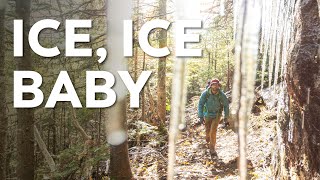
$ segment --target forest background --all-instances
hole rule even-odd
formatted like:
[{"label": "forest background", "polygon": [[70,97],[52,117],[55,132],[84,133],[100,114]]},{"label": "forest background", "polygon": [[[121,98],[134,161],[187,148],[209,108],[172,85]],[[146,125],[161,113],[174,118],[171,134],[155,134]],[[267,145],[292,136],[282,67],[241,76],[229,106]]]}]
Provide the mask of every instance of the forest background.
[{"label": "forest background", "polygon": [[[140,94],[140,109],[130,109],[125,100],[119,102],[114,109],[74,109],[69,102],[59,102],[54,109],[46,109],[41,106],[33,109],[13,109],[13,70],[34,70],[41,74],[44,82],[41,88],[45,95],[50,94],[60,70],[67,70],[82,103],[85,103],[85,72],[91,70],[106,70],[106,67],[98,63],[96,55],[86,58],[72,58],[61,55],[53,58],[43,58],[33,53],[27,43],[27,34],[25,34],[24,45],[25,57],[13,58],[13,19],[23,19],[26,30],[37,21],[44,19],[55,19],[63,23],[66,19],[91,19],[93,23],[92,28],[78,31],[91,35],[91,43],[78,43],[77,47],[90,47],[95,51],[109,43],[107,34],[108,8],[112,1],[96,0],[7,0],[0,3],[0,82],[1,86],[0,99],[0,155],[0,179],[102,179],[108,177],[141,178],[150,164],[137,167],[139,161],[133,160],[135,148],[150,148],[160,157],[165,157],[163,161],[159,161],[156,177],[170,177],[171,163],[170,154],[175,152],[174,146],[178,132],[168,127],[179,127],[182,131],[193,127],[193,123],[197,121],[197,117],[185,117],[185,108],[179,109],[178,118],[175,118],[176,107],[173,99],[180,94],[186,96],[177,100],[182,105],[193,106],[195,112],[197,99],[210,79],[217,78],[221,81],[223,90],[231,97],[239,101],[233,101],[233,107],[237,109],[233,123],[240,125],[240,144],[245,145],[246,128],[249,115],[240,114],[250,112],[256,96],[255,91],[267,87],[273,94],[281,94],[273,99],[273,108],[277,124],[273,135],[275,139],[274,152],[273,176],[285,177],[296,176],[310,178],[319,176],[319,146],[320,142],[318,109],[320,108],[319,93],[319,62],[319,31],[320,1],[308,0],[254,1],[262,3],[259,10],[253,12],[255,5],[244,0],[202,0],[196,3],[186,3],[187,10],[193,18],[203,20],[203,29],[191,31],[201,34],[201,41],[191,47],[203,49],[202,57],[185,59],[186,65],[179,65],[174,53],[166,57],[156,58],[147,55],[141,50],[137,41],[138,30],[145,22],[155,19],[165,19],[174,23],[177,9],[176,1],[160,0],[136,0],[132,2],[132,19],[134,23],[134,56],[127,59],[127,66],[133,79],[137,79],[142,71],[148,70],[153,72],[151,77]],[[58,31],[52,30],[42,31],[39,39],[44,47],[58,46],[64,55],[65,27],[62,23]],[[128,139],[120,145],[112,146],[108,145],[108,121],[115,118],[128,135]],[[167,46],[174,52],[174,38],[173,27],[168,32],[157,29],[150,34],[149,40],[152,45],[159,48]],[[244,22],[251,22],[253,35],[249,31]],[[243,179],[247,176],[245,167],[240,173]],[[239,103],[242,97],[249,97],[244,104]],[[32,99],[32,94],[26,94],[25,99]],[[249,38],[239,40],[239,34]],[[245,159],[240,157],[240,163],[246,163]],[[240,150],[240,154],[244,155],[246,150]],[[123,4],[123,8],[127,9],[127,4]],[[240,52],[238,47],[243,47]],[[244,61],[245,57],[250,60]],[[172,123],[173,119],[178,122]]]}]

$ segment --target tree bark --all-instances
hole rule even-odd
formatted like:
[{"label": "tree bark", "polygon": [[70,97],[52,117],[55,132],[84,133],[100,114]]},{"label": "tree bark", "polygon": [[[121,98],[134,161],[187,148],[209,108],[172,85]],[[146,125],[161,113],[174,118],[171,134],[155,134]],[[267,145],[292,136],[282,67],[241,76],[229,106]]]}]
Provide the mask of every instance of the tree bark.
[{"label": "tree bark", "polygon": [[[19,108],[17,111],[17,163],[18,161],[17,170],[17,178],[21,180],[29,180],[34,179],[35,164],[34,147],[34,109],[30,108],[29,109]],[[23,19],[23,48],[24,56],[20,58],[16,58],[18,65],[18,70],[32,70],[32,65],[31,52],[30,48],[28,44],[28,34],[30,27],[30,12],[31,0],[16,0],[16,11],[17,19]],[[30,93],[28,94],[24,94],[23,97],[25,100],[29,100],[33,99],[33,95]],[[32,80],[28,79],[23,82],[26,84],[32,84]]]},{"label": "tree bark", "polygon": [[[166,57],[161,57],[160,59],[159,57],[158,68],[158,82],[157,107],[158,115],[160,119],[161,124],[164,124],[166,119],[165,120],[166,114]],[[163,19],[166,19],[166,7],[167,3],[165,2],[168,0],[159,0],[159,17]],[[160,31],[159,42],[159,48],[162,48],[167,46],[167,31],[163,30]]]},{"label": "tree bark", "polygon": [[91,138],[85,131],[81,126],[78,121],[77,118],[76,114],[75,109],[71,107],[72,116],[71,120],[72,118],[72,123],[77,130],[81,134],[82,138],[84,141],[84,142],[88,140],[91,140]]},{"label": "tree bark", "polygon": [[208,64],[207,77],[208,80],[211,79],[210,75],[210,71],[212,67],[211,66],[211,54],[212,53],[208,52]]},{"label": "tree bark", "polygon": [[2,42],[0,45],[0,83],[2,86],[0,93],[0,143],[0,179],[5,179],[6,177],[6,153],[7,137],[7,133],[8,121],[6,113],[6,88],[5,83],[6,85],[5,64],[5,45],[4,41],[5,33],[5,26],[4,28],[5,22],[5,9],[0,9],[0,42]]},{"label": "tree bark", "polygon": [[[145,108],[146,110],[145,105],[145,88],[143,88],[141,94],[141,102],[142,110],[141,114],[142,113],[141,117],[142,121],[145,121],[146,117],[145,119]],[[146,70],[145,69],[145,61],[146,57],[144,52],[143,54],[143,62],[142,71]]]},{"label": "tree bark", "polygon": [[[139,50],[138,41],[136,43],[136,44],[134,56],[134,81],[137,81],[138,65],[138,60]],[[136,13],[136,19],[135,24],[136,22],[135,31],[138,32],[139,32],[139,16],[140,2],[141,1],[137,0],[136,5],[136,10],[135,15]],[[137,41],[138,39],[139,38],[135,38]]]},{"label": "tree bark", "polygon": [[214,60],[215,64],[214,62],[214,76],[217,76],[217,53],[218,43],[216,43],[215,46]]},{"label": "tree bark", "polygon": [[36,126],[34,126],[34,133],[35,139],[43,155],[44,156],[47,163],[52,173],[53,172],[56,170],[56,166],[54,161],[49,152],[46,146],[46,145],[42,139],[38,130]]},{"label": "tree bark", "polygon": [[293,45],[289,56],[286,77],[287,89],[288,95],[284,95],[289,98],[288,110],[279,120],[278,137],[278,151],[275,157],[277,157],[274,170],[276,176],[286,179],[293,179],[298,178],[305,179],[316,179],[320,178],[320,121],[319,117],[320,101],[320,88],[319,84],[320,80],[319,52],[320,32],[319,1],[313,0],[302,0],[298,6],[297,6],[294,25],[296,29]]},{"label": "tree bark", "polygon": [[53,137],[51,138],[53,138],[52,143],[52,152],[55,156],[56,155],[57,141],[57,137],[56,122],[56,111],[54,107],[53,112],[52,123],[53,123],[51,128],[52,128],[53,133]]},{"label": "tree bark", "polygon": [[231,90],[230,89],[230,55],[228,51],[227,60],[227,72],[228,70],[227,75],[227,80],[226,87],[227,85],[226,90],[227,91]]},{"label": "tree bark", "polygon": [[320,0],[317,0],[318,4],[318,10],[319,14],[318,14],[320,18]]}]

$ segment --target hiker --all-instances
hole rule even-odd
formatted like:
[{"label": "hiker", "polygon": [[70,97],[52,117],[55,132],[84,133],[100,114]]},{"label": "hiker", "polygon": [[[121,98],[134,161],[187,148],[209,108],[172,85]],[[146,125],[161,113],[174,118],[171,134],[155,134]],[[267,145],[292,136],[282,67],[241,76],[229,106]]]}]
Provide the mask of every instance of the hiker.
[{"label": "hiker", "polygon": [[222,110],[224,110],[224,124],[228,126],[229,108],[229,103],[227,98],[220,88],[222,86],[221,85],[218,79],[215,79],[211,80],[210,85],[201,95],[199,102],[198,109],[198,116],[200,119],[199,123],[202,124],[205,122],[206,136],[206,141],[209,145],[210,153],[213,157],[217,156],[217,154],[215,150],[217,129],[222,115]]}]

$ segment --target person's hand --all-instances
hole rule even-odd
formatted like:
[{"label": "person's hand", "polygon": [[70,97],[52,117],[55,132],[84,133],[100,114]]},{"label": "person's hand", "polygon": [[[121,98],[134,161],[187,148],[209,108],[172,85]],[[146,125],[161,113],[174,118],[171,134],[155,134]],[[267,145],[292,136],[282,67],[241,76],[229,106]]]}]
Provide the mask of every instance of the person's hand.
[{"label": "person's hand", "polygon": [[230,126],[230,123],[229,123],[227,118],[224,118],[223,122],[224,120],[224,127],[226,127]]},{"label": "person's hand", "polygon": [[204,122],[204,118],[202,117],[200,117],[199,124],[203,124]]},{"label": "person's hand", "polygon": [[202,117],[200,117],[198,122],[194,125],[199,126],[202,124],[203,124],[204,120],[204,118]]}]

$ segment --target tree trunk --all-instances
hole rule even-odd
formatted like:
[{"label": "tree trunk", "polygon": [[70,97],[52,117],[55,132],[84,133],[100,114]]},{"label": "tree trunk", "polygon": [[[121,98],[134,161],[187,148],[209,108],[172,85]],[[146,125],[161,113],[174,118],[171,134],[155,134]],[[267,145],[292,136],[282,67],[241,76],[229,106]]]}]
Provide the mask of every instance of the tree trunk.
[{"label": "tree trunk", "polygon": [[[166,119],[165,120],[166,114],[166,57],[161,57],[160,59],[159,57],[158,68],[158,81],[157,108],[159,119],[160,117],[161,124],[164,124]],[[166,19],[166,7],[167,3],[165,2],[168,0],[159,0],[159,17],[163,19]],[[163,30],[160,31],[159,42],[159,48],[162,48],[167,46],[167,31]]]},{"label": "tree trunk", "polygon": [[284,115],[280,117],[278,127],[278,140],[277,145],[278,151],[275,155],[275,162],[274,171],[275,175],[284,179],[294,179],[298,178],[305,179],[320,179],[320,121],[319,115],[320,103],[320,88],[319,84],[320,80],[319,51],[320,30],[319,5],[316,0],[302,0],[298,6],[297,6],[294,25],[296,30],[293,44],[288,61],[286,80],[288,93],[285,97],[289,97],[288,110]]},{"label": "tree trunk", "polygon": [[318,4],[318,8],[319,16],[320,18],[320,0],[317,0]]},{"label": "tree trunk", "polygon": [[52,122],[53,122],[52,127],[53,134],[52,147],[52,152],[55,156],[57,152],[56,149],[57,143],[57,139],[56,124],[56,111],[54,107],[53,111],[53,115]]},{"label": "tree trunk", "polygon": [[228,70],[227,75],[227,80],[226,87],[227,85],[226,90],[227,91],[231,90],[230,89],[230,54],[228,50],[227,55],[227,72]]},{"label": "tree trunk", "polygon": [[79,157],[80,157],[81,171],[81,176],[87,179],[90,179],[91,175],[92,167],[91,163],[88,161],[92,158],[92,154],[90,151],[91,148],[96,145],[96,144],[91,136],[90,137],[79,123],[76,114],[75,109],[71,107],[71,114],[72,112],[71,120],[74,127],[80,134],[83,140],[84,144],[84,150]]},{"label": "tree trunk", "polygon": [[82,138],[84,141],[84,142],[88,140],[91,140],[92,137],[87,134],[83,128],[82,128],[77,119],[76,113],[74,108],[71,107],[70,109],[72,113],[71,119],[72,121],[72,125],[73,123],[74,129],[75,127],[77,131],[79,131],[80,135],[81,133]]},{"label": "tree trunk", "polygon": [[[7,135],[7,131],[8,121],[6,113],[6,88],[5,83],[6,85],[5,66],[5,43],[4,45],[5,29],[4,25],[5,19],[4,20],[5,14],[5,9],[0,9],[0,42],[2,42],[0,45],[0,83],[2,86],[0,93],[0,143],[0,179],[5,179],[6,177],[6,153]],[[2,6],[1,3],[0,6]]]},{"label": "tree trunk", "polygon": [[[134,81],[137,81],[138,65],[138,60],[139,48],[138,41],[136,43],[136,44],[134,56]],[[139,0],[137,0],[136,5],[136,10],[135,15],[136,13],[136,19],[135,23],[136,23],[135,31],[138,32],[139,32],[139,14],[140,4]],[[137,41],[138,39],[139,38],[135,38]]]},{"label": "tree trunk", "polygon": [[[142,121],[145,121],[146,117],[145,119],[145,108],[146,110],[145,105],[145,88],[143,88],[141,94],[141,102],[142,110],[141,114],[142,113],[141,117]],[[144,52],[143,54],[143,62],[142,71],[146,70],[145,69],[145,61],[146,57]]]},{"label": "tree trunk", "polygon": [[40,134],[36,126],[34,126],[34,133],[35,139],[43,155],[44,156],[47,163],[52,173],[53,172],[55,171],[56,167],[55,163],[48,150],[46,146],[46,145],[42,139]]},{"label": "tree trunk", "polygon": [[210,60],[211,56],[210,52],[208,52],[208,64],[207,77],[208,80],[211,79],[210,77],[211,63],[211,58]]},{"label": "tree trunk", "polygon": [[[17,178],[21,180],[29,180],[34,179],[35,164],[34,147],[34,109],[30,108],[28,109],[18,108],[17,111],[17,163],[18,161],[17,170]],[[28,34],[30,27],[30,12],[31,0],[16,0],[16,11],[17,19],[23,19],[24,23],[23,28],[23,48],[24,56],[20,58],[16,58],[18,65],[18,70],[32,70],[32,65],[31,52],[30,48],[28,44]],[[25,100],[29,100],[33,99],[33,95],[30,93],[28,94],[24,94],[23,97]],[[32,84],[32,80],[28,79],[23,82],[26,84]]]},{"label": "tree trunk", "polygon": [[216,42],[215,47],[214,60],[215,64],[214,65],[214,76],[217,76],[217,54],[218,48],[217,50],[218,46],[216,45],[218,45]]}]

